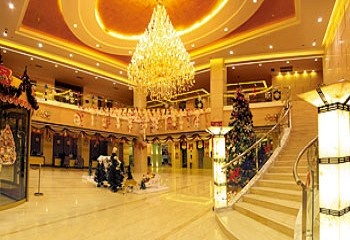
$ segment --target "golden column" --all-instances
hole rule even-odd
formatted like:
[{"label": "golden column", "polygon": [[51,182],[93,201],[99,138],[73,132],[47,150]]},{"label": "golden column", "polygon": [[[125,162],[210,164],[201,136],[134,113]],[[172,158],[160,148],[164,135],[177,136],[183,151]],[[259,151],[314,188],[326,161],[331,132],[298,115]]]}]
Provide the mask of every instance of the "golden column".
[{"label": "golden column", "polygon": [[211,69],[210,70],[210,96],[211,118],[211,122],[222,122],[223,120],[224,93],[226,89],[227,80],[226,71],[223,58],[217,58],[215,59],[211,59],[210,62]]},{"label": "golden column", "polygon": [[224,135],[232,128],[230,127],[223,127],[223,116],[224,98],[224,94],[226,90],[227,80],[226,68],[224,64],[224,59],[222,58],[210,59],[211,72],[210,70],[210,96],[211,118],[211,126],[206,130],[213,135],[212,144],[212,163],[214,183],[213,189],[214,201],[214,209],[225,207],[227,207],[226,175],[225,171],[222,168],[225,162],[225,139]]},{"label": "golden column", "polygon": [[[134,155],[133,153],[134,161],[134,170],[135,172],[146,173],[147,171],[147,149],[146,145],[140,144],[135,144],[133,150],[134,148]],[[134,103],[134,107],[139,108],[139,109],[146,108],[147,104],[146,102],[147,98],[147,93],[146,93],[140,89],[139,88],[141,87],[134,87],[134,97],[133,95]],[[137,137],[137,142],[143,142],[143,134],[139,134],[138,139]]]}]

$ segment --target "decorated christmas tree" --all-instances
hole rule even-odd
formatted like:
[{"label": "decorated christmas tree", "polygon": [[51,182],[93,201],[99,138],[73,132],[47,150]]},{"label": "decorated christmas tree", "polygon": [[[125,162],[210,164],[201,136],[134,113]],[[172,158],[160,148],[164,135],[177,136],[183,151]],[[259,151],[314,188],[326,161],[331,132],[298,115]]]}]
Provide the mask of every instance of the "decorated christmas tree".
[{"label": "decorated christmas tree", "polygon": [[[256,139],[256,135],[253,129],[253,125],[252,114],[249,107],[249,102],[245,98],[243,93],[239,89],[233,99],[233,109],[231,113],[229,124],[233,129],[226,134],[226,161],[229,162],[242,153],[255,143]],[[228,192],[234,193],[246,185],[249,180],[254,176],[256,169],[255,159],[256,159],[255,148],[243,157],[231,164],[227,169],[227,182]]]}]

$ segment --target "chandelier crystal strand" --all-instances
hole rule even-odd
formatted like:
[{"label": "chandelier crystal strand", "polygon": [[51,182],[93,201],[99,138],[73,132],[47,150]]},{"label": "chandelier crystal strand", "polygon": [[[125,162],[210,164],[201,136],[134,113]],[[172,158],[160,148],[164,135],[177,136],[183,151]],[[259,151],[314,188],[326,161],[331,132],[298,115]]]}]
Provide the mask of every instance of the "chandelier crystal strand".
[{"label": "chandelier crystal strand", "polygon": [[131,62],[128,67],[128,78],[137,86],[149,94],[151,100],[166,101],[175,98],[178,94],[189,90],[194,84],[194,67],[189,55],[185,48],[183,43],[171,23],[169,17],[166,12],[164,5],[159,3],[155,8],[148,26],[141,38],[132,57]]}]

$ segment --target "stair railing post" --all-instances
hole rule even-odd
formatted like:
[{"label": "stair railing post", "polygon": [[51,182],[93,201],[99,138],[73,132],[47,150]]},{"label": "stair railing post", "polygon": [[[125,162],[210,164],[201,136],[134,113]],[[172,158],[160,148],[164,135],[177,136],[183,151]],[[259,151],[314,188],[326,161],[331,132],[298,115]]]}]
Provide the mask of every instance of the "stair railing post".
[{"label": "stair railing post", "polygon": [[259,155],[258,155],[260,147],[261,144],[259,142],[255,148],[256,163],[256,173],[258,173],[259,169]]}]

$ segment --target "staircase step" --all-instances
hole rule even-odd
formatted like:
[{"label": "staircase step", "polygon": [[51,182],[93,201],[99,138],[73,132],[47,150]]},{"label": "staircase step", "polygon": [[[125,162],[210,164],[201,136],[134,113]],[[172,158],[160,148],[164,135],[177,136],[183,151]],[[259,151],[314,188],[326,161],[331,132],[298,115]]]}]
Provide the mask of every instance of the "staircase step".
[{"label": "staircase step", "polygon": [[[293,166],[271,166],[268,171],[268,172],[273,173],[293,173]],[[306,166],[298,166],[298,171],[301,172],[306,172],[308,171],[308,167]]]},{"label": "staircase step", "polygon": [[281,180],[277,180],[261,179],[257,184],[258,186],[275,188],[278,189],[288,189],[299,190],[300,188],[301,187],[297,185],[295,181]]},{"label": "staircase step", "polygon": [[251,194],[252,193],[262,195],[275,197],[277,198],[289,200],[300,201],[302,200],[301,187],[299,190],[285,189],[280,189],[265,187],[259,186],[255,186],[250,189]]},{"label": "staircase step", "polygon": [[298,213],[301,206],[301,205],[300,201],[296,201],[280,199],[275,197],[271,197],[262,195],[254,194],[247,194],[243,197],[243,201],[249,203],[259,206],[285,213],[295,215],[295,217]]},{"label": "staircase step", "polygon": [[297,154],[292,154],[294,155],[288,154],[284,154],[280,153],[280,154],[276,160],[276,162],[285,162],[283,161],[290,162],[295,162],[297,158]]},{"label": "staircase step", "polygon": [[[266,173],[263,178],[265,179],[272,180],[283,180],[294,181],[294,178],[292,173]],[[306,177],[306,173],[299,173],[299,177],[302,179],[305,179]]]},{"label": "staircase step", "polygon": [[[216,215],[219,224],[229,238],[233,240],[250,240],[254,239],[263,240],[291,240],[292,238],[269,227],[257,221],[255,221],[249,217],[242,214],[237,211],[226,210],[224,211],[218,211]],[[254,229],[254,231],[251,230]]]},{"label": "staircase step", "polygon": [[234,209],[243,214],[252,218],[261,223],[285,234],[290,237],[294,237],[294,229],[296,218],[296,216],[269,209],[244,202],[239,202],[234,205]]},{"label": "staircase step", "polygon": [[[283,167],[289,166],[294,167],[294,165],[296,158],[294,160],[284,159],[281,158],[275,161],[274,166],[278,166]],[[300,161],[299,164],[299,166],[303,166],[304,167],[308,165],[307,161]]]}]

